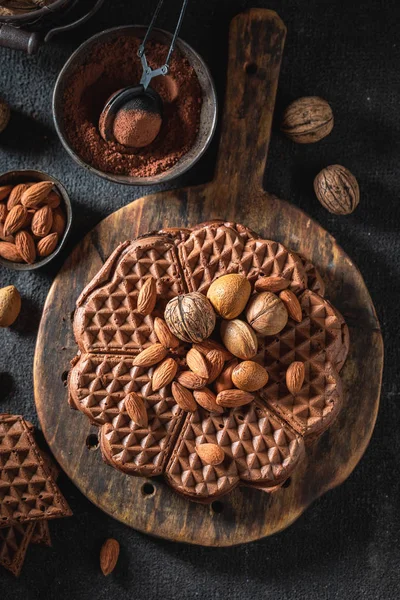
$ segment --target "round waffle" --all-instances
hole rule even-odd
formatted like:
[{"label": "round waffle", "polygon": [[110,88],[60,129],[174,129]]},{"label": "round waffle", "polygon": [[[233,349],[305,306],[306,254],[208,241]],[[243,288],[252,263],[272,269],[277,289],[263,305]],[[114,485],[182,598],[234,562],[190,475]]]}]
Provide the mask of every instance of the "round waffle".
[{"label": "round waffle", "polygon": [[[120,245],[78,298],[73,330],[80,350],[69,375],[70,405],[88,416],[90,420],[101,428],[100,443],[104,461],[127,474],[150,477],[163,474],[167,483],[179,493],[199,502],[210,502],[242,484],[270,491],[283,484],[302,459],[306,447],[331,425],[342,405],[343,393],[339,373],[348,353],[348,331],[343,318],[323,296],[323,280],[313,265],[274,241],[261,239],[245,226],[216,220],[190,229],[165,229]],[[299,298],[303,316],[301,324],[289,319],[285,328],[276,336],[259,338],[259,350],[255,360],[264,365],[270,375],[268,385],[255,395],[255,401],[244,407],[226,410],[221,414],[211,413],[201,408],[192,413],[182,411],[173,398],[169,385],[154,393],[151,387],[152,368],[133,366],[134,356],[158,340],[154,331],[154,317],[163,315],[166,303],[175,295],[196,291],[206,294],[210,285],[216,278],[229,273],[244,274],[252,285],[261,276],[282,276],[290,281],[289,287]],[[141,316],[136,309],[139,291],[149,274],[153,276],[157,285],[157,306],[151,315]],[[125,409],[125,397],[133,391],[144,398],[149,424],[145,427],[132,422]],[[286,369],[295,359],[305,363],[305,381],[300,394],[290,395],[285,383]],[[217,466],[205,464],[196,452],[196,445],[213,442],[223,448],[225,460]],[[182,343],[172,354],[184,371],[188,345]]]}]

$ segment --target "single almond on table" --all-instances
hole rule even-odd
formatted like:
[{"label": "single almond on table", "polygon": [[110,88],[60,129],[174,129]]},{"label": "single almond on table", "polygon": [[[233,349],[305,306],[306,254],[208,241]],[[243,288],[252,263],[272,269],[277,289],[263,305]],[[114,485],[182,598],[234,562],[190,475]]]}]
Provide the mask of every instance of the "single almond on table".
[{"label": "single almond on table", "polygon": [[231,389],[235,386],[232,381],[232,373],[234,369],[238,364],[238,359],[234,358],[226,364],[223,370],[215,382],[214,387],[217,394],[224,390]]},{"label": "single almond on table", "polygon": [[298,299],[294,293],[290,290],[284,290],[278,295],[284,304],[290,317],[294,320],[298,322],[302,322],[302,311],[301,306]]},{"label": "single almond on table", "polygon": [[14,186],[11,192],[7,201],[7,209],[10,210],[15,206],[19,204],[21,204],[21,200],[23,193],[29,188],[28,184],[22,183],[15,186]]},{"label": "single almond on table", "polygon": [[4,223],[6,219],[8,214],[8,210],[6,205],[3,203],[1,203],[0,206],[0,222],[3,223]]},{"label": "single almond on table", "polygon": [[138,425],[147,429],[148,425],[148,417],[146,407],[144,402],[141,396],[136,393],[132,392],[125,397],[125,408],[131,420]]},{"label": "single almond on table", "polygon": [[203,462],[212,466],[216,466],[220,464],[224,461],[225,454],[222,448],[216,444],[210,443],[205,443],[196,446],[196,450],[198,455]]},{"label": "single almond on table", "polygon": [[223,412],[223,408],[216,403],[216,396],[209,388],[205,387],[201,389],[193,391],[193,394],[196,401],[201,407],[210,412],[216,412],[220,414]]},{"label": "single almond on table", "polygon": [[19,252],[14,244],[9,242],[0,242],[0,257],[13,262],[24,262]]},{"label": "single almond on table", "polygon": [[15,238],[15,244],[20,254],[25,262],[32,265],[35,261],[36,255],[36,250],[35,243],[31,235],[26,231],[22,230],[17,232]]},{"label": "single almond on table", "polygon": [[178,366],[176,362],[173,358],[167,358],[157,366],[153,374],[152,379],[152,387],[153,391],[156,391],[167,385],[172,382],[176,374]]},{"label": "single almond on table", "polygon": [[183,387],[193,390],[199,389],[204,387],[207,383],[207,379],[200,377],[191,371],[187,370],[188,371],[182,371],[177,374],[176,379]]},{"label": "single almond on table", "polygon": [[206,359],[210,366],[208,379],[207,384],[212,383],[221,373],[225,364],[224,355],[220,350],[211,350],[206,354]]},{"label": "single almond on table", "polygon": [[20,295],[18,291],[14,286],[11,285],[0,289],[0,327],[8,327],[14,323],[18,316],[20,312],[21,308],[21,299]]},{"label": "single almond on table", "polygon": [[261,389],[267,384],[269,376],[265,368],[259,364],[253,361],[242,361],[233,369],[232,376],[232,380],[234,385],[241,390],[249,392],[253,392]]},{"label": "single almond on table", "polygon": [[27,208],[34,208],[44,201],[50,192],[54,185],[54,183],[50,181],[40,181],[29,186],[23,193],[21,199],[21,204]]},{"label": "single almond on table", "polygon": [[254,398],[254,396],[248,392],[242,390],[236,389],[231,389],[219,392],[216,398],[216,401],[219,406],[227,408],[233,408],[243,406],[250,403]]},{"label": "single almond on table", "polygon": [[60,205],[61,199],[58,193],[53,190],[52,190],[45,199],[45,203],[53,209],[57,208]]},{"label": "single almond on table", "polygon": [[62,209],[58,206],[53,212],[53,221],[51,229],[52,234],[53,232],[57,233],[60,238],[63,234],[65,230],[66,224],[66,219]]},{"label": "single almond on table", "polygon": [[221,351],[224,357],[224,361],[227,361],[233,358],[233,355],[221,344],[211,339],[207,339],[199,343],[194,344],[193,347],[195,348],[204,355],[206,355],[212,350],[216,350]]},{"label": "single almond on table", "polygon": [[34,235],[38,237],[45,237],[50,231],[52,226],[53,218],[52,210],[49,206],[45,205],[34,213],[31,225],[31,228]]},{"label": "single almond on table", "polygon": [[146,315],[150,314],[154,309],[156,303],[157,297],[156,282],[154,278],[151,276],[146,279],[141,288],[139,292],[136,309],[139,314]]},{"label": "single almond on table", "polygon": [[58,234],[54,232],[49,234],[43,238],[40,239],[37,244],[37,252],[40,257],[46,257],[50,255],[55,249],[57,245],[58,241]]},{"label": "single almond on table", "polygon": [[100,564],[101,570],[104,576],[108,576],[114,570],[118,560],[120,551],[120,546],[117,540],[110,538],[105,541],[102,547],[100,553]]},{"label": "single almond on table", "polygon": [[179,346],[179,340],[169,329],[165,321],[161,317],[156,317],[154,321],[154,330],[159,341],[165,348],[175,348]]},{"label": "single almond on table", "polygon": [[210,375],[210,370],[205,357],[195,348],[191,348],[186,356],[186,361],[189,368],[193,372],[200,377],[207,379]]},{"label": "single almond on table", "polygon": [[188,389],[182,386],[179,382],[173,381],[171,387],[173,396],[176,402],[181,409],[188,412],[193,412],[197,409],[197,405],[194,398],[192,392]]},{"label": "single almond on table", "polygon": [[13,186],[11,185],[2,185],[4,186],[0,186],[0,202],[9,196],[13,188]]},{"label": "single almond on table", "polygon": [[304,382],[305,374],[305,369],[304,362],[296,361],[291,363],[286,372],[286,384],[288,389],[290,393],[294,395],[300,392]]},{"label": "single almond on table", "polygon": [[258,292],[263,292],[267,291],[276,293],[288,288],[291,282],[287,279],[281,276],[263,276],[258,279],[255,283],[255,290]]},{"label": "single almond on table", "polygon": [[163,345],[159,343],[155,343],[150,346],[138,354],[135,358],[133,362],[133,366],[148,367],[152,366],[158,363],[166,357],[167,353],[167,349]]},{"label": "single almond on table", "polygon": [[27,216],[27,212],[26,208],[20,205],[16,205],[8,214],[6,220],[4,224],[4,233],[6,236],[15,233],[25,225],[26,220]]}]

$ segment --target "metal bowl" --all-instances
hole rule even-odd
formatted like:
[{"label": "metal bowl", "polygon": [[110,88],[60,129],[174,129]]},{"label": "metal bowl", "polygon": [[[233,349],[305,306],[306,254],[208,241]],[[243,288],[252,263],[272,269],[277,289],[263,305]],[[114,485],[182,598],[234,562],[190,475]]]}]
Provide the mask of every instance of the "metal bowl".
[{"label": "metal bowl", "polygon": [[54,182],[55,188],[61,197],[66,216],[66,227],[62,238],[53,253],[39,261],[32,264],[20,263],[12,262],[0,257],[0,265],[16,270],[23,271],[29,271],[37,269],[49,263],[52,259],[56,257],[64,246],[71,227],[72,219],[72,209],[69,197],[63,185],[58,180],[44,172],[36,170],[14,170],[5,173],[0,176],[0,185],[15,184],[36,181],[50,181]]},{"label": "metal bowl", "polygon": [[[126,26],[106,30],[94,36],[81,45],[71,56],[61,71],[56,83],[53,96],[53,113],[56,130],[64,147],[68,153],[80,166],[84,167],[94,174],[113,182],[128,185],[152,185],[167,182],[181,175],[187,171],[197,162],[207,149],[215,131],[217,118],[217,101],[214,83],[208,68],[201,57],[184,41],[178,39],[176,45],[179,50],[187,59],[196,72],[203,94],[203,102],[200,117],[200,126],[198,135],[194,145],[173,167],[166,171],[151,177],[135,177],[118,175],[98,170],[80,158],[69,141],[64,128],[63,97],[69,79],[74,71],[86,62],[88,55],[94,46],[101,42],[106,43],[122,35],[143,38],[147,28],[141,26]],[[154,29],[149,39],[166,44],[170,44],[171,34],[163,30]]]}]

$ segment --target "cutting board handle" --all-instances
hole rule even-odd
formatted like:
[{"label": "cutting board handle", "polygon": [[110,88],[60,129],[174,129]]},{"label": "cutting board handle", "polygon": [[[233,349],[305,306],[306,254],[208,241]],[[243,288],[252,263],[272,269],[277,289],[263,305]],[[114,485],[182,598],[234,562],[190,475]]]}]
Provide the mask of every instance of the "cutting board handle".
[{"label": "cutting board handle", "polygon": [[262,185],[270,136],[281,61],[286,33],[285,26],[275,11],[261,9],[251,9],[236,16],[231,22],[229,37],[229,54],[225,106],[222,124],[220,145],[214,182],[219,194],[226,192],[225,198],[231,196],[232,186],[243,189],[243,193],[258,191],[262,189]]}]

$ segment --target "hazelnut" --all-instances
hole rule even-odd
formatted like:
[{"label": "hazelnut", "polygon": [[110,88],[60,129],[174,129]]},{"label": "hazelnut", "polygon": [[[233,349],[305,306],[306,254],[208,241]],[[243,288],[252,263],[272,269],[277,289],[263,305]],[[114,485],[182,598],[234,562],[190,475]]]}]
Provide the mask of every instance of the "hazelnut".
[{"label": "hazelnut", "polygon": [[172,298],[168,303],[165,309],[165,320],[170,330],[175,336],[184,341],[195,343],[201,342],[210,336],[214,329],[216,320],[216,315],[212,306],[208,299],[202,294],[198,292],[193,292]]},{"label": "hazelnut", "polygon": [[251,293],[251,286],[249,282],[243,275],[237,274],[229,274],[218,278],[211,285],[208,291],[207,296],[218,315],[225,319],[234,319],[244,310]]},{"label": "hazelnut", "polygon": [[280,332],[286,326],[288,319],[288,313],[283,303],[278,296],[271,292],[264,292],[259,294],[255,294],[249,302],[246,312],[246,317],[252,328],[260,334],[266,336],[274,335]]},{"label": "hazelnut", "polygon": [[223,321],[221,325],[221,337],[224,344],[229,351],[235,356],[244,360],[250,359],[256,355],[258,348],[258,343],[256,335],[252,328],[246,323],[236,318],[235,320]]}]

